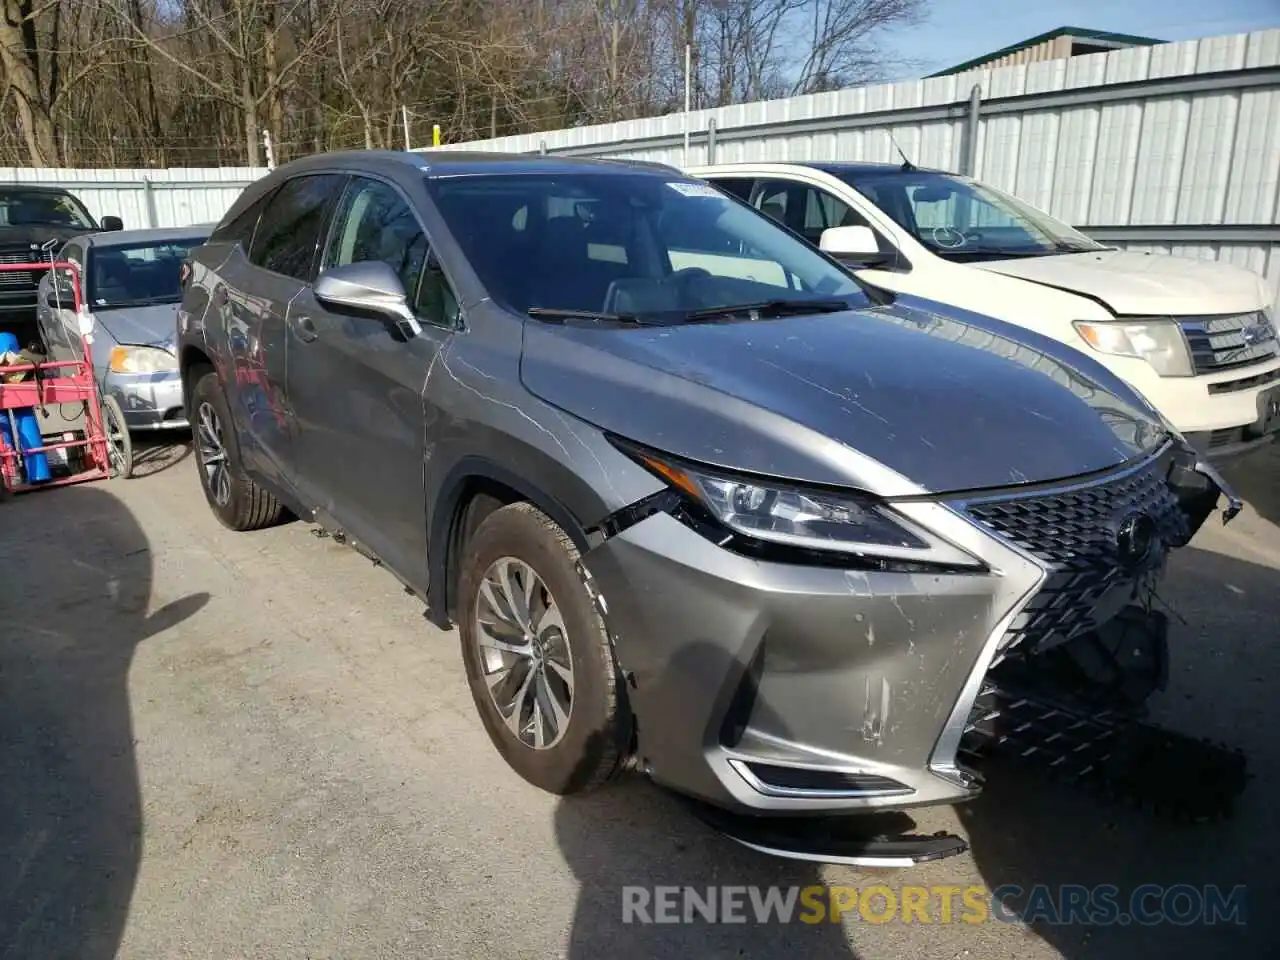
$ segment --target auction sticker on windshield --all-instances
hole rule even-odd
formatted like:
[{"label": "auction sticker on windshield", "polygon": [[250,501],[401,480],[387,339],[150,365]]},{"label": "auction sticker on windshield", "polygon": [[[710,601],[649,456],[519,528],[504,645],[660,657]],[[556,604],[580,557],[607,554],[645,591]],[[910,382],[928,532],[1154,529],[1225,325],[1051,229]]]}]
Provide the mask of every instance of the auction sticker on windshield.
[{"label": "auction sticker on windshield", "polygon": [[716,188],[708,184],[688,182],[668,182],[667,186],[686,197],[702,197],[724,199],[724,195]]}]

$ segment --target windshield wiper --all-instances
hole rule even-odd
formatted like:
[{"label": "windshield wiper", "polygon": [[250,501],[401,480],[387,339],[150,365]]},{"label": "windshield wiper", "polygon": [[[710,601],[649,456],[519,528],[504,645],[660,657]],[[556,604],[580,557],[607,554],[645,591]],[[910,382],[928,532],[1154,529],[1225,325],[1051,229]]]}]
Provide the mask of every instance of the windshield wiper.
[{"label": "windshield wiper", "polygon": [[1101,244],[1085,245],[1078,242],[1059,240],[1054,242],[1057,250],[1066,253],[1097,252],[1108,249]]},{"label": "windshield wiper", "polygon": [[625,313],[610,313],[534,306],[525,311],[529,316],[538,319],[553,321],[578,320],[589,320],[601,322],[632,323],[637,324],[642,322],[637,314]]},{"label": "windshield wiper", "polygon": [[684,314],[684,320],[691,322],[743,315],[749,315],[752,319],[775,318],[791,315],[813,314],[843,311],[851,308],[846,300],[833,299],[779,299],[742,304],[713,307],[690,311]]},{"label": "windshield wiper", "polygon": [[181,298],[170,294],[169,294],[96,304],[95,309],[135,308],[156,305],[176,304],[181,302]]}]

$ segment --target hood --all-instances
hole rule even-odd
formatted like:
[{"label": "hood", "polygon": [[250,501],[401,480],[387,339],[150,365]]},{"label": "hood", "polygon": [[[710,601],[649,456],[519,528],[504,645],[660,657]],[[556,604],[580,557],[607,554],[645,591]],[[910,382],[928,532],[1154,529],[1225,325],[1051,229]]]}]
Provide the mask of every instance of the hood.
[{"label": "hood", "polygon": [[884,496],[981,489],[1055,480],[1113,467],[1153,449],[1166,434],[1157,414],[1093,360],[1044,337],[977,315],[933,312],[928,302],[905,298],[892,306],[786,319],[621,329],[559,327],[527,323],[521,374],[527,388],[545,401],[617,435],[690,460],[734,470],[813,483],[863,487]]},{"label": "hood", "polygon": [[39,247],[50,240],[56,240],[62,243],[74,237],[96,232],[91,228],[35,224],[30,225],[0,226],[0,248],[11,248],[17,246],[34,244],[36,249],[32,252],[40,259]]},{"label": "hood", "polygon": [[172,350],[176,335],[176,319],[179,303],[101,310],[93,310],[94,322],[104,328],[117,343],[130,345],[159,346]]},{"label": "hood", "polygon": [[1156,254],[1111,250],[1085,253],[1034,257],[986,262],[976,265],[987,270],[1076,293],[1102,301],[1114,314],[1125,316],[1187,316],[1233,314],[1253,312],[1269,304],[1261,278],[1250,271],[1224,263]]}]

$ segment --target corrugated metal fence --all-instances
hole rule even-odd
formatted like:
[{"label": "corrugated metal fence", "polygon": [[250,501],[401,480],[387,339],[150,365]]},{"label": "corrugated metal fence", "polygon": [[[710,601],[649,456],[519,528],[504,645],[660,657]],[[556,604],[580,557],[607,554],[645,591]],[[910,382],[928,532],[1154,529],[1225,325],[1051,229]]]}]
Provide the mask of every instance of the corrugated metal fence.
[{"label": "corrugated metal fence", "polygon": [[96,218],[108,215],[121,216],[127,228],[182,226],[219,220],[246,185],[268,172],[262,168],[81,169],[42,168],[0,168],[0,183],[42,183],[68,188],[82,200]]},{"label": "corrugated metal fence", "polygon": [[[647,159],[681,166],[716,162],[819,159],[895,161],[898,146],[917,164],[972,172],[1106,241],[1135,249],[1230,261],[1267,277],[1280,303],[1280,29],[1075,57],[681,114],[439,147]],[[262,169],[76,170],[8,168],[0,171],[0,180],[54,183],[72,188],[97,216],[119,214],[128,226],[170,226],[217,220]]]},{"label": "corrugated metal fence", "polygon": [[[1267,277],[1280,302],[1280,29],[1011,66],[667,116],[440,147],[643,159],[681,166],[742,161],[835,160],[897,161],[896,143],[915,164],[971,172],[1105,241],[1130,248],[1229,261]],[[971,93],[979,87],[974,124]]]}]

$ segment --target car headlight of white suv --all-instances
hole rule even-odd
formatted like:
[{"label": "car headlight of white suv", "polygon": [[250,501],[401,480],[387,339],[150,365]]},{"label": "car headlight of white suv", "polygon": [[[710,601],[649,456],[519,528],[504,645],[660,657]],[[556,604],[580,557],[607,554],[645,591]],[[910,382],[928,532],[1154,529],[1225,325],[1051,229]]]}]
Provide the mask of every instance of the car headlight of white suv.
[{"label": "car headlight of white suv", "polygon": [[1100,322],[1081,320],[1073,321],[1076,330],[1089,346],[1101,353],[1143,359],[1162,377],[1187,377],[1195,375],[1191,355],[1179,324],[1170,318],[1136,321],[1112,321]]}]

